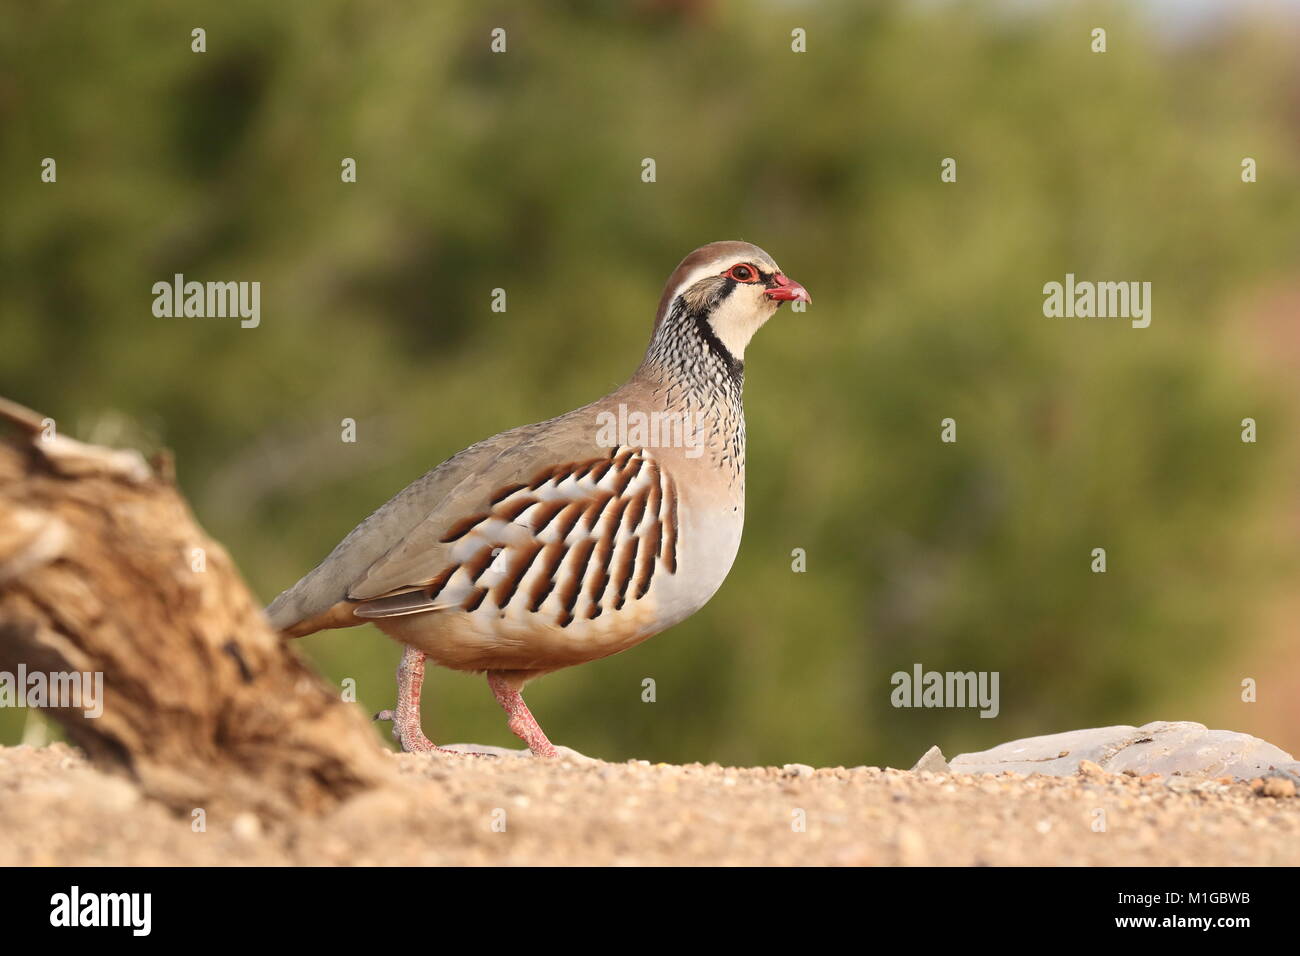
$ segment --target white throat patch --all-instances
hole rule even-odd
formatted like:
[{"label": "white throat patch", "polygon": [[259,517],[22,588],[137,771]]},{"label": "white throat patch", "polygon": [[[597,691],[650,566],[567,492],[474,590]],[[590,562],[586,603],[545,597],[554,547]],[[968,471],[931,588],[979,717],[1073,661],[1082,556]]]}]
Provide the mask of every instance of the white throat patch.
[{"label": "white throat patch", "polygon": [[715,335],[737,361],[743,361],[745,350],[753,336],[771,317],[776,311],[777,303],[764,300],[756,306],[733,293],[714,310],[707,320]]},{"label": "white throat patch", "polygon": [[[775,314],[777,303],[764,299],[756,306],[744,301],[743,285],[739,285],[737,291],[727,297],[709,317],[708,322],[715,336],[737,361],[743,361],[745,349],[756,332]],[[702,279],[720,275],[728,265],[727,261],[717,260],[693,269],[674,289],[669,302],[675,302],[679,296]]]}]

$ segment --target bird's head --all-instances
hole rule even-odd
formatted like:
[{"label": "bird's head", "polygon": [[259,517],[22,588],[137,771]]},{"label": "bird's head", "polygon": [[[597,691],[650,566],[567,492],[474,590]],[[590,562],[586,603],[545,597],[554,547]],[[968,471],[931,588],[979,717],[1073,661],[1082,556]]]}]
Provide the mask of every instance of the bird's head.
[{"label": "bird's head", "polygon": [[737,364],[743,361],[744,351],[755,332],[772,317],[784,301],[811,302],[810,296],[803,286],[787,277],[768,254],[755,245],[736,241],[721,241],[702,246],[691,253],[680,263],[666,284],[656,319],[656,334],[669,318],[688,319],[703,326]]}]

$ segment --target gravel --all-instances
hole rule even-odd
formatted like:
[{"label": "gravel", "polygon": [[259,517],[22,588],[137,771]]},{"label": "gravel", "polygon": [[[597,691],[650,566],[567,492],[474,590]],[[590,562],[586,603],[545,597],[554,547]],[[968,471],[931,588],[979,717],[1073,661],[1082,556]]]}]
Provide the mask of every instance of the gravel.
[{"label": "gravel", "polygon": [[354,799],[327,817],[269,824],[245,812],[228,819],[173,813],[142,797],[131,783],[96,771],[73,748],[59,745],[0,749],[0,865],[296,865],[492,865],[496,864],[677,865],[1218,865],[1295,864],[1300,858],[1300,803],[1293,780],[1281,775],[1240,782],[1178,776],[1111,774],[1094,763],[1070,777],[1007,773],[983,775],[857,767],[813,768],[796,764],[756,768],[587,761],[391,754],[395,784]]}]

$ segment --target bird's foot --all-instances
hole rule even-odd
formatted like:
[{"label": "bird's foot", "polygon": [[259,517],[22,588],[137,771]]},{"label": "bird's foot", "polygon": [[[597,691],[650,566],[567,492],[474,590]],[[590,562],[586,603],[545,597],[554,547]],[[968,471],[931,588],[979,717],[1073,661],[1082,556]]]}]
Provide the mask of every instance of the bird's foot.
[{"label": "bird's foot", "polygon": [[424,734],[420,726],[418,716],[403,712],[401,706],[396,710],[384,710],[375,715],[375,721],[392,721],[392,736],[399,744],[404,752],[417,753],[433,751],[439,749]]},{"label": "bird's foot", "polygon": [[441,753],[459,756],[490,756],[470,754],[463,751],[439,747],[431,742],[422,731],[420,713],[420,695],[423,681],[426,655],[414,647],[406,647],[397,670],[398,700],[395,709],[382,711],[375,715],[376,720],[393,721],[392,733],[405,753]]},{"label": "bird's foot", "polygon": [[525,743],[534,756],[541,757],[556,757],[558,753],[556,748],[550,741],[529,712],[526,719],[515,718],[509,721],[510,730]]},{"label": "bird's foot", "polygon": [[525,703],[517,686],[501,672],[488,672],[488,682],[496,699],[506,712],[510,730],[526,744],[535,757],[558,757],[557,749],[549,740]]},{"label": "bird's foot", "polygon": [[375,715],[375,721],[393,721],[392,735],[405,753],[438,753],[462,757],[478,757],[491,758],[496,755],[436,746],[424,734],[418,720],[391,710],[384,710]]}]

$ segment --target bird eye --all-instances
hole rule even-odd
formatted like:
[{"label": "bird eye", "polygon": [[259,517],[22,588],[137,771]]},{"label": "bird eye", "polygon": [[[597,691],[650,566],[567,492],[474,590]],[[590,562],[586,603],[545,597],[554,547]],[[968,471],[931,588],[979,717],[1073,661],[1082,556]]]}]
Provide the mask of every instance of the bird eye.
[{"label": "bird eye", "polygon": [[725,274],[729,277],[740,282],[754,282],[757,278],[755,270],[747,265],[741,264],[733,267]]}]

